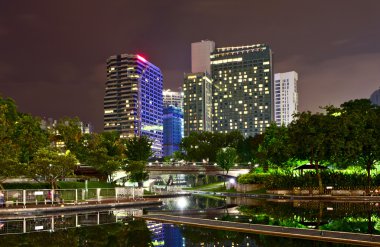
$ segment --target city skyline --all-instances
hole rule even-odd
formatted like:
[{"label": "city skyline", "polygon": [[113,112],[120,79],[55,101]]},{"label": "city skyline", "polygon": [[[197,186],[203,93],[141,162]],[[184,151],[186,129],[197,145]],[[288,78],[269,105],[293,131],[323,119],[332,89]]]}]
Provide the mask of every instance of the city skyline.
[{"label": "city skyline", "polygon": [[43,1],[38,3],[26,1],[8,2],[0,0],[0,86],[0,96],[14,98],[21,111],[44,117],[78,116],[82,121],[94,124],[96,132],[102,131],[104,86],[106,81],[106,58],[114,54],[126,53],[141,54],[162,69],[164,80],[164,88],[176,90],[183,83],[183,74],[191,71],[190,48],[191,43],[207,39],[215,41],[220,47],[232,45],[246,45],[256,43],[267,43],[274,52],[274,74],[294,70],[299,73],[299,111],[317,111],[319,106],[331,104],[337,105],[353,98],[368,98],[380,85],[378,66],[380,62],[379,34],[376,30],[380,18],[376,13],[380,6],[379,1],[329,1],[307,2],[294,0],[279,3],[275,1],[243,1],[239,4],[229,1],[195,1],[187,2],[159,1],[142,1],[137,3],[130,1],[117,1],[109,3],[98,1],[84,1],[80,7],[73,0],[62,3]]}]

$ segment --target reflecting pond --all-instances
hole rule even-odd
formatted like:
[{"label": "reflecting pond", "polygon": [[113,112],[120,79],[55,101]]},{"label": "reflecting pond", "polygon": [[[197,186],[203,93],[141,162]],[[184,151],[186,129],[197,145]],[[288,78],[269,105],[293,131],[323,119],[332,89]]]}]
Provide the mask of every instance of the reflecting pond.
[{"label": "reflecting pond", "polygon": [[192,227],[183,225],[179,226],[150,221],[138,220],[136,216],[164,211],[164,213],[189,215],[193,217],[283,226],[366,233],[380,234],[380,227],[379,223],[380,211],[379,204],[375,203],[331,202],[271,200],[262,200],[247,198],[227,198],[212,196],[192,196],[162,199],[164,204],[160,207],[142,208],[133,208],[95,212],[85,212],[58,214],[46,216],[26,215],[16,217],[0,218],[0,246],[283,246],[349,246],[340,244],[270,236]]}]

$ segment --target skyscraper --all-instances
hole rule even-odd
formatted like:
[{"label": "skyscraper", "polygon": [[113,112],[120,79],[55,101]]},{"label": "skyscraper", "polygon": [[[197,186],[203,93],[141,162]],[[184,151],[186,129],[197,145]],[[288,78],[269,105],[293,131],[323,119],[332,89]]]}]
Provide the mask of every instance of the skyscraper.
[{"label": "skyscraper", "polygon": [[183,87],[184,95],[184,135],[188,136],[191,132],[212,131],[212,81],[210,77],[207,73],[191,73],[186,75],[185,75]]},{"label": "skyscraper", "polygon": [[163,156],[169,156],[173,154],[173,152],[178,151],[183,135],[183,111],[181,108],[173,106],[174,105],[169,105],[163,109]]},{"label": "skyscraper", "polygon": [[163,156],[170,156],[174,152],[179,150],[179,146],[181,142],[183,135],[184,130],[183,123],[183,92],[176,92],[169,90],[164,90],[163,95],[163,102],[164,106],[163,113]]},{"label": "skyscraper", "polygon": [[163,127],[162,116],[163,98],[162,94],[163,86],[163,78],[160,69],[139,55],[131,54],[120,54],[109,57],[107,61],[107,79],[104,100],[104,131],[118,131],[123,138],[138,136],[148,136],[152,142],[152,150],[157,157],[162,157],[162,151]]},{"label": "skyscraper", "polygon": [[211,67],[213,82],[213,131],[226,133],[234,130],[238,130],[245,136],[253,136],[263,132],[273,119],[273,84],[272,55],[271,49],[267,45],[259,44],[254,45],[217,48],[211,55]]},{"label": "skyscraper", "polygon": [[196,42],[191,44],[191,56],[192,62],[191,66],[192,66],[191,72],[194,73],[202,72],[204,73],[211,74],[210,59],[210,55],[215,49],[215,41],[203,40],[200,42]]},{"label": "skyscraper", "polygon": [[163,91],[163,104],[164,108],[170,106],[170,105],[181,108],[182,110],[183,106],[183,92],[178,92],[172,91],[169,89]]},{"label": "skyscraper", "polygon": [[290,72],[282,73],[276,73],[274,76],[274,103],[275,107],[274,113],[275,121],[278,126],[284,125],[287,126],[293,119],[293,114],[297,113],[298,109],[298,95],[297,91],[298,75],[294,70]]}]

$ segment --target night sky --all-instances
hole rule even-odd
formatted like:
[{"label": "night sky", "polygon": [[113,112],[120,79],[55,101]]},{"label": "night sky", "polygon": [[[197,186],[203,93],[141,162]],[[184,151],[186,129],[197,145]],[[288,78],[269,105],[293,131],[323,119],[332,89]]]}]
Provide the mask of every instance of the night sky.
[{"label": "night sky", "polygon": [[265,43],[270,45],[274,54],[275,72],[297,71],[299,75],[299,88],[300,110],[317,111],[319,106],[331,104],[338,105],[345,101],[356,98],[368,98],[380,85],[380,0],[260,0],[153,0],[149,1],[137,0],[131,1],[107,0],[32,0],[0,0],[0,96],[15,98],[20,111],[43,117],[59,118],[65,116],[78,116],[81,120],[94,124],[96,131],[101,131],[103,122],[103,99],[105,83],[106,59],[111,55],[119,53],[136,53],[144,55],[148,60],[161,68],[164,76],[164,87],[175,90],[182,85],[183,72],[190,72],[190,44],[207,38],[216,42],[217,47]]}]

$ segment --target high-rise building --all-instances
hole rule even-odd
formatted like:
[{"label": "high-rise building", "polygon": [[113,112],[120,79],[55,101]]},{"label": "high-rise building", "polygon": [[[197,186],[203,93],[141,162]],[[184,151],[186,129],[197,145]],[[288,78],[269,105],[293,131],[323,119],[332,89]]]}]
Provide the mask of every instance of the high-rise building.
[{"label": "high-rise building", "polygon": [[163,112],[163,156],[170,156],[174,152],[179,150],[179,146],[181,142],[183,135],[184,130],[183,123],[183,92],[175,92],[168,89],[163,91],[163,103],[164,107]]},{"label": "high-rise building", "polygon": [[126,138],[136,136],[147,136],[152,142],[152,150],[155,156],[162,157],[163,121],[162,123],[163,103],[163,98],[162,94],[163,86],[163,78],[160,69],[139,55],[131,54],[120,54],[109,57],[107,61],[107,79],[104,100],[104,131],[118,131],[122,138]]},{"label": "high-rise building", "polygon": [[379,89],[375,91],[371,94],[370,99],[371,103],[376,105],[380,106],[380,89]]},{"label": "high-rise building", "polygon": [[215,41],[203,40],[200,42],[196,42],[191,44],[191,54],[192,64],[191,62],[192,70],[191,68],[192,73],[204,73],[211,74],[210,59],[210,55],[215,49]]},{"label": "high-rise building", "polygon": [[172,91],[169,89],[163,91],[163,106],[164,108],[170,106],[170,105],[181,108],[182,110],[183,106],[183,92],[178,92]]},{"label": "high-rise building", "polygon": [[181,108],[173,106],[174,105],[170,105],[163,109],[163,134],[164,132],[163,141],[163,156],[169,156],[173,154],[173,152],[178,151],[183,135],[183,111]]},{"label": "high-rise building", "polygon": [[267,45],[259,44],[254,45],[217,48],[211,55],[211,64],[213,83],[213,131],[226,133],[234,130],[238,130],[245,136],[253,136],[263,132],[273,119],[273,83],[272,54],[271,50]]},{"label": "high-rise building", "polygon": [[186,74],[184,80],[183,88],[184,94],[184,135],[187,136],[192,132],[212,131],[212,80],[208,74],[200,72],[201,73],[194,73]]},{"label": "high-rise building", "polygon": [[297,113],[298,109],[298,95],[297,91],[298,75],[294,70],[290,72],[282,73],[276,73],[274,76],[274,115],[275,121],[278,126],[284,125],[286,126],[293,121],[293,114]]}]

